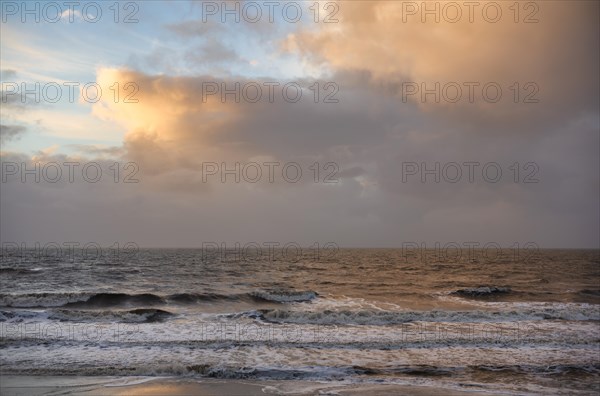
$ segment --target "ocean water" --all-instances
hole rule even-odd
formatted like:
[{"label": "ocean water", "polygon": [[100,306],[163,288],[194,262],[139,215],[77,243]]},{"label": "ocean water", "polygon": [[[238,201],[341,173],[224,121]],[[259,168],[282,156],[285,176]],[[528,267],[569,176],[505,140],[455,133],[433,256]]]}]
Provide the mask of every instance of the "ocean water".
[{"label": "ocean water", "polygon": [[307,250],[292,259],[285,255],[193,249],[145,249],[127,252],[106,251],[101,255],[77,250],[68,255],[30,249],[3,252],[0,267],[0,370],[3,375],[111,376],[126,379],[138,376],[305,381],[326,386],[351,387],[360,384],[407,384],[517,394],[598,394],[600,387],[600,252],[596,250],[540,250],[528,255],[498,254],[475,250],[468,255],[429,250],[410,253],[401,249],[339,249],[325,253]]}]

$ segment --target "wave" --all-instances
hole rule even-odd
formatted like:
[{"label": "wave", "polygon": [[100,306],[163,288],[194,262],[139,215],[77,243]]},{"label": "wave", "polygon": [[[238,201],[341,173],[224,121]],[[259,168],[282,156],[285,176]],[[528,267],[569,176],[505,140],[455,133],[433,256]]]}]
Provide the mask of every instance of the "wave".
[{"label": "wave", "polygon": [[515,365],[493,366],[487,365],[473,366],[469,366],[469,370],[489,372],[507,372],[513,374],[557,374],[561,375],[568,374],[573,374],[578,375],[585,374],[600,375],[600,364],[579,365],[571,364],[558,364],[554,365],[543,366],[525,365]]},{"label": "wave", "polygon": [[14,294],[0,294],[0,306],[9,307],[31,308],[38,307],[59,307],[71,303],[85,301],[94,294],[88,293],[82,293],[75,292],[71,293],[36,293]]},{"label": "wave", "polygon": [[593,290],[587,289],[583,289],[578,292],[578,293],[582,295],[600,297],[600,290]]},{"label": "wave", "polygon": [[0,294],[0,306],[9,307],[31,308],[38,307],[92,308],[123,307],[140,306],[144,307],[171,304],[191,304],[245,301],[249,302],[290,303],[311,301],[317,297],[317,293],[312,291],[262,290],[238,294],[196,293],[182,293],[163,296],[150,293],[135,294],[119,293],[37,293],[15,294]]},{"label": "wave", "polygon": [[167,304],[165,298],[157,295],[148,293],[138,294],[116,293],[108,293],[64,292],[62,293],[36,293],[14,294],[0,294],[0,306],[20,308],[50,308],[54,307],[77,308],[100,308],[126,306],[149,306]]},{"label": "wave", "polygon": [[464,297],[472,298],[489,297],[500,295],[505,295],[510,293],[513,291],[508,287],[486,286],[480,286],[475,288],[466,288],[457,290],[450,293],[451,294],[458,295]]},{"label": "wave", "polygon": [[338,381],[352,379],[356,380],[372,378],[379,383],[385,378],[392,379],[396,377],[405,378],[453,377],[457,376],[467,379],[463,375],[494,372],[498,373],[546,375],[571,375],[579,379],[583,376],[597,376],[600,372],[600,364],[521,365],[483,365],[439,367],[424,364],[402,365],[390,367],[377,367],[353,365],[332,367],[328,366],[280,367],[243,367],[227,365],[198,363],[199,364],[177,364],[124,366],[116,365],[92,367],[77,367],[71,368],[60,365],[53,367],[6,368],[2,371],[6,374],[20,374],[26,371],[28,375],[102,375],[119,376],[123,375],[152,376],[172,375],[224,379],[290,380]]},{"label": "wave", "polygon": [[317,293],[313,291],[296,291],[276,290],[271,291],[258,291],[249,293],[251,297],[258,300],[262,300],[272,302],[284,303],[291,302],[305,302],[313,300],[317,297]]},{"label": "wave", "polygon": [[181,293],[167,296],[166,298],[169,302],[181,304],[194,304],[206,302],[231,301],[238,301],[241,299],[241,295],[235,294],[230,295],[226,295],[214,293]]},{"label": "wave", "polygon": [[147,323],[162,322],[174,316],[171,312],[159,309],[143,308],[120,311],[91,311],[69,310],[59,310],[55,311],[48,316],[48,319],[64,321],[90,321],[99,322],[104,321],[130,323]]},{"label": "wave", "polygon": [[35,274],[39,273],[45,269],[40,267],[28,269],[24,268],[4,267],[0,267],[0,274],[11,274],[18,275]]},{"label": "wave", "polygon": [[[108,367],[91,367],[72,369],[65,367],[48,367],[42,368],[36,367],[26,370],[33,375],[67,375],[71,374],[84,375],[127,375],[146,376],[169,375],[224,379],[292,380],[333,380],[337,381],[359,376],[389,375],[394,373],[418,376],[449,375],[457,369],[447,369],[428,366],[400,367],[393,369],[386,369],[357,366],[338,367],[322,366],[288,367],[279,368],[271,367],[241,367],[225,365],[200,364],[186,365],[182,364],[162,365],[140,365],[136,367],[112,365]],[[19,373],[19,371],[7,369],[6,373]]]},{"label": "wave", "polygon": [[166,303],[165,299],[157,295],[148,293],[140,294],[112,293],[99,293],[91,296],[88,299],[84,301],[71,302],[64,305],[66,307],[72,306],[75,307],[112,307],[126,305],[160,305]]},{"label": "wave", "polygon": [[186,366],[187,371],[205,377],[228,379],[264,379],[283,380],[306,379],[338,380],[358,376],[380,376],[384,377],[393,376],[428,377],[447,377],[470,372],[509,372],[513,374],[589,374],[596,375],[600,374],[600,365],[596,364],[580,365],[563,365],[541,366],[527,365],[495,366],[439,367],[427,365],[405,365],[383,368],[379,367],[359,366],[335,367],[312,366],[296,369],[250,368],[244,368],[213,366],[205,364]]},{"label": "wave", "polygon": [[318,294],[313,291],[298,291],[276,290],[263,290],[259,291],[254,291],[247,293],[225,295],[214,293],[186,293],[170,295],[165,298],[170,302],[186,304],[190,304],[206,302],[231,301],[248,301],[261,302],[280,303],[303,302],[307,302],[316,298]]},{"label": "wave", "polygon": [[145,308],[139,308],[131,310],[111,310],[107,311],[91,310],[92,311],[62,309],[51,311],[0,311],[0,322],[10,321],[11,322],[20,322],[24,320],[56,320],[64,322],[111,322],[134,323],[147,323],[162,322],[176,315],[168,311],[159,309]]},{"label": "wave", "polygon": [[574,301],[588,303],[599,303],[600,290],[596,289],[566,290],[561,291],[539,290],[532,289],[524,290],[514,290],[509,287],[489,286],[481,286],[473,288],[465,288],[447,292],[440,293],[440,294],[473,301],[477,300],[482,301],[501,301],[542,302],[553,302]]},{"label": "wave", "polygon": [[580,307],[535,309],[526,309],[507,311],[492,311],[484,310],[462,311],[375,311],[361,310],[357,311],[345,310],[334,311],[330,310],[320,311],[295,311],[274,309],[251,311],[238,314],[226,315],[232,317],[236,315],[273,323],[306,324],[337,325],[394,325],[412,322],[491,322],[553,320],[564,320],[577,321],[600,320],[600,312],[598,308],[593,306],[584,306]]},{"label": "wave", "polygon": [[47,312],[29,311],[0,311],[0,322],[11,321],[22,322],[20,321],[31,319],[46,319],[48,316]]},{"label": "wave", "polygon": [[298,380],[305,379],[341,379],[349,376],[353,374],[352,370],[342,368],[320,367],[309,367],[297,369],[288,369],[239,367],[213,366],[205,364],[194,365],[186,366],[186,370],[190,373],[197,374],[203,377],[226,379],[264,379],[283,380],[294,379]]}]

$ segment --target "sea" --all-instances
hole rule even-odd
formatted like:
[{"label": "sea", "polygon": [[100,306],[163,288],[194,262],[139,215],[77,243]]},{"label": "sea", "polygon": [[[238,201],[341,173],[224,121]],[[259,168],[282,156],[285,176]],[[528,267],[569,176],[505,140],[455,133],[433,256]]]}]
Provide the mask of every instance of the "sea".
[{"label": "sea", "polygon": [[61,249],[4,249],[0,263],[0,372],[2,376],[101,376],[126,380],[130,378],[158,378],[249,380],[280,384],[286,381],[328,389],[348,389],[360,385],[410,385],[506,394],[600,394],[600,250],[537,249],[526,254],[475,249],[464,251],[425,249],[306,249],[290,254],[289,249],[219,249],[106,249],[100,254],[91,254],[89,249],[72,249],[68,255]]}]

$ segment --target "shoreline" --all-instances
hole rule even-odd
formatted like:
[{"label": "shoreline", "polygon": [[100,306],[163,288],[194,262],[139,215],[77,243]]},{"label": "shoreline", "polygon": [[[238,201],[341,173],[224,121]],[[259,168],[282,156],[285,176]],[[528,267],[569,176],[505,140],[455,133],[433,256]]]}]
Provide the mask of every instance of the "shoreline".
[{"label": "shoreline", "polygon": [[250,380],[200,379],[169,377],[131,377],[49,376],[11,375],[0,375],[0,394],[7,396],[37,396],[60,393],[62,395],[147,395],[199,395],[230,396],[299,395],[336,395],[356,396],[360,395],[377,396],[385,395],[448,396],[479,396],[504,395],[508,394],[471,389],[459,390],[451,390],[443,387],[388,384],[352,384],[336,382],[297,381],[291,380],[287,381],[277,380],[268,381]]}]

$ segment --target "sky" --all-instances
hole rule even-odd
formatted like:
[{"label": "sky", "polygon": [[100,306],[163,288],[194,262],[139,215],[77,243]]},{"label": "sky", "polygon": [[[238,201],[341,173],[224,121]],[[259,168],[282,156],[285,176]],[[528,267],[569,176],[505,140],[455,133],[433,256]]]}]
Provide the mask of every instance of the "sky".
[{"label": "sky", "polygon": [[295,243],[306,246],[334,243],[341,247],[401,247],[406,243],[435,244],[522,246],[532,243],[544,248],[600,248],[599,3],[594,1],[451,2],[371,1],[304,2],[162,1],[79,2],[71,8],[64,2],[1,2],[0,78],[2,83],[1,130],[0,241],[31,246],[37,243],[93,242],[103,245],[132,242],[143,247],[201,247],[203,243]]}]

